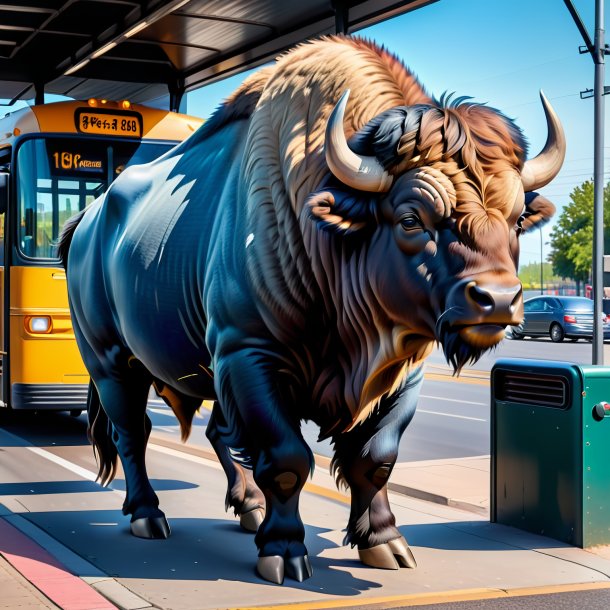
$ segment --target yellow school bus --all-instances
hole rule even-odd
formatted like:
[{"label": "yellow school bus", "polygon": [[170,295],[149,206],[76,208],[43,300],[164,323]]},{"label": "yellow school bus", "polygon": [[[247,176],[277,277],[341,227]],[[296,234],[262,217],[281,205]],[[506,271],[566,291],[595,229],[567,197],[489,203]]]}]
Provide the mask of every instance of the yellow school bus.
[{"label": "yellow school bus", "polygon": [[56,245],[65,221],[97,198],[125,167],[154,159],[193,133],[202,123],[201,119],[120,101],[90,99],[86,101],[68,101],[24,108],[6,115],[0,122],[0,330],[1,361],[0,409],[66,410],[77,416],[85,407],[89,379],[77,347],[69,313],[65,273],[57,258]]}]

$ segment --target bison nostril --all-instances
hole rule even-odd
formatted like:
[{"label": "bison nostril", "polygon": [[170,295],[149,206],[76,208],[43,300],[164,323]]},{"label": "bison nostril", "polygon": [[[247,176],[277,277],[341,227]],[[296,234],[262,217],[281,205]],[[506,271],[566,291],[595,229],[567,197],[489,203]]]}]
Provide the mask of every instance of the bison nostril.
[{"label": "bison nostril", "polygon": [[514,312],[517,306],[520,302],[522,299],[522,288],[520,287],[516,293],[516,294],[511,303],[510,308],[511,313]]},{"label": "bison nostril", "polygon": [[475,283],[469,285],[467,292],[469,298],[483,309],[493,309],[494,305],[494,301],[490,294],[486,290],[479,288]]}]

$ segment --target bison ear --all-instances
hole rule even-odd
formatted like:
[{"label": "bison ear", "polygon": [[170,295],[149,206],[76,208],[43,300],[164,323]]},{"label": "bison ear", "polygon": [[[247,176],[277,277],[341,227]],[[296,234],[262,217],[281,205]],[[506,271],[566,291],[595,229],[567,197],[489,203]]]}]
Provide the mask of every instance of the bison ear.
[{"label": "bison ear", "polygon": [[556,210],[555,205],[543,196],[536,192],[528,192],[525,196],[525,210],[522,218],[521,225],[523,233],[526,233],[536,229],[540,228],[552,218]]},{"label": "bison ear", "polygon": [[351,235],[362,232],[376,224],[373,199],[369,200],[364,193],[349,193],[333,188],[312,194],[306,202],[306,208],[310,216],[322,229],[336,233]]}]

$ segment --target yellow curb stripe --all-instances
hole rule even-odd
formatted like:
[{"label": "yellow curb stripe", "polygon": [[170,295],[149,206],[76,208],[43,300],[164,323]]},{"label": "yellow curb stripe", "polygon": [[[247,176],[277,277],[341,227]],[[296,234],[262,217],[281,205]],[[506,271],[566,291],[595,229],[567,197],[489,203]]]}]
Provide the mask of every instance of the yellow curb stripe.
[{"label": "yellow curb stripe", "polygon": [[263,606],[235,607],[231,610],[310,610],[314,608],[319,610],[337,608],[347,608],[357,606],[361,608],[369,608],[379,610],[395,608],[398,604],[412,606],[417,606],[456,602],[519,597],[535,595],[544,595],[610,589],[610,582],[595,582],[591,583],[579,583],[563,585],[553,585],[537,587],[508,589],[509,590],[487,588],[458,590],[433,593],[420,593],[416,594],[369,598],[363,597],[329,601],[314,601]]},{"label": "yellow curb stripe", "polygon": [[[459,378],[474,378],[489,379],[490,375],[490,371],[479,370],[473,369],[465,369],[460,373]],[[446,375],[451,377],[455,375],[452,368],[446,367],[430,364],[426,364],[426,372],[434,372],[440,374]]]},{"label": "yellow curb stripe", "polygon": [[305,482],[304,490],[310,493],[317,495],[349,505],[351,504],[350,496],[335,490],[325,488],[319,485],[309,482]]},{"label": "yellow curb stripe", "polygon": [[435,373],[425,373],[424,376],[425,379],[455,383],[463,383],[468,384],[485,386],[489,386],[489,379],[466,377],[453,377],[453,376]]}]

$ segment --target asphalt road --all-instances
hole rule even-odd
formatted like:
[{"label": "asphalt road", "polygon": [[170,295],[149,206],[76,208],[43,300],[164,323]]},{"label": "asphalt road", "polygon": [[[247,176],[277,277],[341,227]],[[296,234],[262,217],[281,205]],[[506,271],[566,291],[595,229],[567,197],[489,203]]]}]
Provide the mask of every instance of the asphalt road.
[{"label": "asphalt road", "polygon": [[[453,377],[441,351],[437,349],[426,361],[426,376],[421,391],[417,411],[401,442],[398,461],[403,462],[488,455],[490,451],[490,394],[488,374],[498,358],[526,358],[574,362],[580,364],[591,364],[591,343],[583,341],[556,344],[547,339],[517,341],[506,339],[492,352],[486,355],[477,363],[464,369],[461,376]],[[173,414],[161,400],[153,398],[150,403],[152,420],[154,427],[179,439],[179,430]],[[309,423],[302,426],[304,437],[317,454],[332,458],[333,452],[329,441],[317,442],[318,427]],[[197,418],[189,443],[198,446],[210,447],[204,433],[209,413],[202,409],[201,416]],[[606,345],[607,356],[605,361],[610,362],[610,345]]]}]

